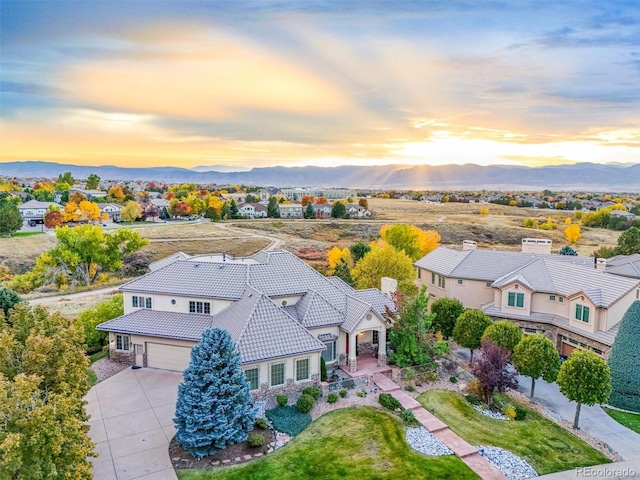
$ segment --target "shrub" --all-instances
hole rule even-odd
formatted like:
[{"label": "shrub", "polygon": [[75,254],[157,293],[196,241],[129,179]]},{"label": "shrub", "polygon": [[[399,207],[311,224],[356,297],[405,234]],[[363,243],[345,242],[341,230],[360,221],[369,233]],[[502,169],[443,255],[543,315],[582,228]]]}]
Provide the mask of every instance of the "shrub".
[{"label": "shrub", "polygon": [[284,406],[265,411],[266,416],[273,424],[275,430],[286,433],[292,436],[299,434],[311,421],[311,417],[308,413],[306,414],[299,412],[296,406]]},{"label": "shrub", "polygon": [[514,420],[518,421],[522,421],[526,419],[527,414],[527,410],[524,408],[519,406],[515,406],[515,413]]},{"label": "shrub", "polygon": [[413,412],[409,410],[404,410],[401,415],[404,422],[408,424],[409,425],[417,425],[419,424]]},{"label": "shrub", "polygon": [[259,428],[264,430],[268,428],[268,424],[266,419],[262,417],[258,417],[260,418],[256,418],[254,425]]},{"label": "shrub", "polygon": [[360,390],[362,391],[358,391],[357,394],[358,397],[362,398],[366,397],[367,394],[365,390]]},{"label": "shrub", "polygon": [[415,392],[415,387],[412,385],[406,385],[404,389],[409,392]]},{"label": "shrub", "polygon": [[315,401],[314,397],[308,394],[302,394],[296,403],[297,409],[302,413],[309,413],[314,406],[315,405]]},{"label": "shrub", "polygon": [[343,388],[350,389],[354,389],[355,387],[355,381],[352,379],[346,379],[348,380],[344,380],[341,385]]},{"label": "shrub", "polygon": [[343,389],[342,388],[339,392],[340,397],[343,398],[347,397],[348,392],[346,391],[348,390]]},{"label": "shrub", "polygon": [[508,418],[511,420],[514,420],[516,416],[516,410],[513,406],[509,405],[507,405],[502,409],[502,413]]},{"label": "shrub", "polygon": [[260,447],[264,445],[265,443],[265,437],[261,434],[250,434],[247,441],[248,446],[254,448]]},{"label": "shrub", "polygon": [[398,400],[390,394],[386,393],[380,393],[379,398],[379,403],[384,407],[388,409],[393,411],[397,409],[402,409],[402,406]]},{"label": "shrub", "polygon": [[427,372],[429,373],[425,374],[425,379],[428,381],[436,381],[438,380],[438,376],[437,372]]},{"label": "shrub", "polygon": [[456,384],[458,380],[457,377],[454,376],[450,376],[449,379],[450,382]]},{"label": "shrub", "polygon": [[480,405],[482,402],[481,397],[478,396],[473,394],[468,394],[466,395],[465,396],[465,400],[466,398],[467,402],[473,405]]},{"label": "shrub", "polygon": [[339,397],[338,398],[338,394],[334,393],[330,393],[327,398],[327,402],[332,404],[337,402]]},{"label": "shrub", "polygon": [[468,383],[465,389],[466,393],[482,398],[484,393],[482,389],[482,387],[478,379],[475,378],[468,382]]},{"label": "shrub", "polygon": [[316,400],[321,396],[321,392],[320,388],[316,387],[307,387],[303,389],[302,393],[310,395]]},{"label": "shrub", "polygon": [[288,396],[284,395],[277,395],[276,398],[277,403],[280,407],[284,407],[287,406],[288,402]]},{"label": "shrub", "polygon": [[328,377],[327,374],[327,370],[326,361],[321,356],[321,381],[326,381]]}]

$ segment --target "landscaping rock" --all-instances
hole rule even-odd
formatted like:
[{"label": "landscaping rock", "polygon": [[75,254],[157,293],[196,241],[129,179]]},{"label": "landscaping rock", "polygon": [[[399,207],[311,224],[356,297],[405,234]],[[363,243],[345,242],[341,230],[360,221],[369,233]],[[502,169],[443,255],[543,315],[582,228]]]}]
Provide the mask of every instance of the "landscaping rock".
[{"label": "landscaping rock", "polygon": [[425,428],[423,427],[416,428],[406,428],[406,441],[413,449],[423,454],[433,456],[448,455],[452,455],[453,451],[448,448],[443,442]]},{"label": "landscaping rock", "polygon": [[505,476],[510,480],[523,480],[538,476],[537,472],[522,458],[506,450],[497,447],[489,446],[477,446],[478,452],[484,457]]},{"label": "landscaping rock", "polygon": [[483,408],[479,405],[472,405],[475,410],[488,417],[499,420],[509,420],[509,418],[501,413],[492,411],[492,410]]}]

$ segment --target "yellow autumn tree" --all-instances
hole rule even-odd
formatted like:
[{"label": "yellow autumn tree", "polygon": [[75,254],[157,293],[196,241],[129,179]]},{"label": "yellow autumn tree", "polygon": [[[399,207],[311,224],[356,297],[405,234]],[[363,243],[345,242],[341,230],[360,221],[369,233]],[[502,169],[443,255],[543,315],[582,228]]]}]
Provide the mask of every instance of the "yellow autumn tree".
[{"label": "yellow autumn tree", "polygon": [[80,219],[87,221],[94,222],[101,218],[101,214],[100,207],[96,203],[85,200],[79,203],[79,213]]},{"label": "yellow autumn tree", "polygon": [[567,227],[564,231],[566,237],[569,242],[569,243],[573,244],[577,242],[581,237],[581,230],[580,226],[576,224],[572,224]]},{"label": "yellow autumn tree", "polygon": [[75,203],[70,201],[66,203],[65,208],[63,214],[63,222],[74,222],[78,220],[79,216],[79,206]]},{"label": "yellow autumn tree", "polygon": [[380,233],[383,242],[391,246],[399,251],[404,251],[412,260],[416,260],[430,252],[439,246],[441,238],[437,231],[430,230],[425,232],[414,225],[402,224],[397,224],[393,225],[386,225],[381,228]]},{"label": "yellow autumn tree", "polygon": [[347,248],[340,249],[339,247],[335,246],[328,252],[327,257],[330,268],[333,269],[343,260],[347,265],[351,265],[351,254],[349,249]]},{"label": "yellow autumn tree", "polygon": [[570,225],[572,224],[572,220],[571,217],[567,217],[564,222],[566,225]]}]

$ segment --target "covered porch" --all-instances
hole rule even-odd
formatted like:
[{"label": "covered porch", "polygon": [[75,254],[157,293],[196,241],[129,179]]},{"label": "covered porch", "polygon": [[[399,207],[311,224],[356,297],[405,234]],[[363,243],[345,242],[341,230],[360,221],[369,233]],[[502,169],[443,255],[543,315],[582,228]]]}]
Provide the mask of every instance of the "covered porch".
[{"label": "covered porch", "polygon": [[357,368],[355,371],[351,371],[346,365],[340,368],[350,377],[353,378],[363,376],[371,376],[378,373],[384,373],[390,371],[391,367],[385,364],[380,366],[378,360],[375,356],[366,354],[361,355],[357,356]]},{"label": "covered porch", "polygon": [[[381,328],[356,330],[352,333],[347,334],[346,351],[346,364],[341,367],[352,376],[362,375],[365,369],[369,370],[373,367],[383,367],[382,371],[388,370],[387,366],[386,347],[386,336],[387,330],[386,326],[379,326]],[[376,370],[370,374],[376,373],[380,370]]]}]

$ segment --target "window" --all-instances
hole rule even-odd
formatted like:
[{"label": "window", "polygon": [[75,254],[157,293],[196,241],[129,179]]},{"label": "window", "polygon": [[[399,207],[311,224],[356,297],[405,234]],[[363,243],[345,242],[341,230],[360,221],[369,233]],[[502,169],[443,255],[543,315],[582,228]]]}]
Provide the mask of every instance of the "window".
[{"label": "window", "polygon": [[116,348],[117,350],[128,351],[130,350],[130,337],[127,335],[116,334]]},{"label": "window", "polygon": [[575,314],[575,318],[584,322],[587,323],[589,322],[590,309],[589,307],[578,304],[576,306]]},{"label": "window", "polygon": [[271,365],[270,373],[271,381],[271,386],[276,386],[285,384],[285,363],[279,363]]},{"label": "window", "polygon": [[490,288],[492,286],[492,282],[486,282],[485,286]]},{"label": "window", "polygon": [[435,285],[435,273],[432,272],[431,277],[431,283]]},{"label": "window", "polygon": [[457,282],[458,285],[463,285],[464,283],[465,282],[461,279],[458,279]]},{"label": "window", "polygon": [[136,308],[146,308],[151,309],[152,307],[152,297],[134,296],[132,296],[132,306]]},{"label": "window", "polygon": [[250,390],[257,390],[259,387],[259,368],[250,368],[244,370],[245,377],[250,386]]},{"label": "window", "polygon": [[599,349],[592,347],[591,349],[594,353],[598,355],[602,355],[603,353],[603,351]]},{"label": "window", "polygon": [[438,287],[443,288],[445,288],[445,277],[441,275],[438,275]]},{"label": "window", "polygon": [[561,303],[565,302],[564,301],[564,298],[562,297],[558,297],[558,301]]},{"label": "window", "polygon": [[535,328],[525,327],[524,329],[525,333],[528,333],[533,334],[537,333],[537,330]]},{"label": "window", "polygon": [[372,332],[373,336],[372,343],[375,344],[379,344],[379,333],[377,330],[373,330]]},{"label": "window", "polygon": [[508,292],[508,300],[507,304],[511,307],[524,308],[524,293],[510,292]]},{"label": "window", "polygon": [[189,301],[189,312],[192,313],[206,314],[210,314],[211,310],[210,309],[210,302],[193,301]]},{"label": "window", "polygon": [[419,268],[417,268],[417,275],[418,279],[421,279],[421,269]]},{"label": "window", "polygon": [[301,381],[309,379],[309,358],[304,359],[296,360],[296,381]]},{"label": "window", "polygon": [[336,341],[331,341],[333,342],[329,342],[325,343],[326,347],[327,347],[321,354],[326,363],[334,362],[336,359]]},{"label": "window", "polygon": [[550,301],[554,301],[556,300],[556,296],[554,295],[550,295],[549,298]]}]

